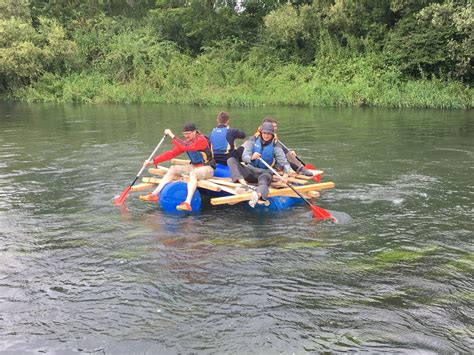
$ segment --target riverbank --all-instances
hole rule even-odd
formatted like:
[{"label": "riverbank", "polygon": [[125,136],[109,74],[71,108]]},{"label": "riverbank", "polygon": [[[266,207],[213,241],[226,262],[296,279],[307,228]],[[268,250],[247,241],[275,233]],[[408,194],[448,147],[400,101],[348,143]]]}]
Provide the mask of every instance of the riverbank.
[{"label": "riverbank", "polygon": [[244,65],[235,65],[228,69],[216,67],[206,67],[197,61],[191,61],[184,65],[161,72],[159,80],[151,75],[145,78],[139,76],[127,81],[117,82],[113,75],[102,73],[80,73],[63,77],[52,75],[46,75],[30,86],[21,88],[7,98],[28,102],[95,103],[160,103],[237,106],[260,106],[271,105],[321,107],[362,107],[461,109],[470,109],[474,107],[474,90],[458,82],[432,79],[403,80],[392,72],[373,72],[368,75],[362,70],[355,70],[347,76],[339,76],[334,73],[324,73],[320,68],[291,65],[283,66],[273,71],[267,72]]},{"label": "riverbank", "polygon": [[259,9],[247,5],[238,10],[228,3],[195,2],[170,6],[152,1],[135,6],[120,4],[79,3],[75,5],[61,2],[44,8],[26,0],[21,6],[10,0],[0,23],[0,32],[5,34],[0,44],[0,97],[28,102],[131,103],[163,103],[232,106],[263,106],[267,105],[306,106],[437,108],[469,109],[474,107],[472,56],[469,45],[472,41],[472,6],[447,2],[441,6],[429,5],[390,7],[378,2],[352,2],[336,5],[315,3],[311,5],[276,4]]}]

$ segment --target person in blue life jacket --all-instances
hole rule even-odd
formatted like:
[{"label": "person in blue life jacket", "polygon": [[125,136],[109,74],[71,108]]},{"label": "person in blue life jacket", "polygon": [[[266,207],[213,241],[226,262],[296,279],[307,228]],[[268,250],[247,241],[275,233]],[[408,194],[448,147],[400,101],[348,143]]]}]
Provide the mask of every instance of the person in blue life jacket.
[{"label": "person in blue life jacket", "polygon": [[[293,150],[289,150],[280,140],[276,133],[278,127],[277,122],[273,117],[268,116],[263,119],[262,124],[266,122],[270,122],[273,126],[275,134],[275,139],[283,150],[286,158],[292,169],[298,174],[304,175],[310,177],[314,176],[313,172],[306,169],[303,163],[299,160],[295,151]],[[252,139],[256,139],[260,136],[260,132],[261,126],[260,126],[252,137],[234,151],[233,156],[242,162],[242,155],[245,148],[245,144],[254,144],[250,143]]]},{"label": "person in blue life jacket", "polygon": [[254,136],[245,142],[242,157],[242,161],[247,165],[242,165],[238,159],[234,156],[229,158],[227,162],[231,175],[232,182],[238,182],[243,185],[247,185],[247,183],[257,183],[256,189],[252,191],[249,203],[250,207],[255,207],[256,203],[261,199],[266,201],[269,193],[269,187],[273,178],[272,173],[260,160],[260,158],[271,166],[277,165],[283,168],[284,172],[283,177],[283,182],[287,183],[290,166],[286,158],[283,149],[279,146],[275,140],[274,128],[271,122],[264,122],[260,128],[260,135],[254,140]]},{"label": "person in blue life jacket", "polygon": [[230,121],[228,112],[220,112],[217,116],[217,126],[212,131],[209,136],[209,140],[211,144],[211,148],[216,162],[223,165],[227,165],[227,160],[236,149],[235,144],[235,139],[242,139],[246,138],[246,133],[239,129],[229,127],[229,123]]}]

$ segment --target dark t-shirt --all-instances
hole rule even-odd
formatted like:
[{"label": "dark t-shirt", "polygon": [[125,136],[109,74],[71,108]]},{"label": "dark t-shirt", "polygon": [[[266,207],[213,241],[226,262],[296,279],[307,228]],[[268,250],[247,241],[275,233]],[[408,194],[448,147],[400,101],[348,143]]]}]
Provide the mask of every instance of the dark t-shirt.
[{"label": "dark t-shirt", "polygon": [[[235,148],[235,140],[238,139],[243,139],[246,137],[246,133],[242,130],[234,128],[229,127],[226,135],[226,139],[230,146],[230,150],[229,153],[225,154],[214,154],[214,158],[216,162],[220,164],[227,165],[227,160],[232,154]],[[218,128],[222,128],[226,126],[223,125],[219,125]]]}]

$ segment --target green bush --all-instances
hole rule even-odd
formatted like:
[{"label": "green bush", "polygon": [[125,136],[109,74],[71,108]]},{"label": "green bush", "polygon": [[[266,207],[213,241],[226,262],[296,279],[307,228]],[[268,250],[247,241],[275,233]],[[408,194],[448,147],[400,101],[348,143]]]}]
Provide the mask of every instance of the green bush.
[{"label": "green bush", "polygon": [[400,67],[403,73],[413,77],[434,76],[452,77],[463,80],[468,83],[472,83],[473,76],[472,61],[474,50],[474,35],[473,28],[474,22],[473,3],[469,0],[465,6],[455,5],[451,0],[441,4],[432,4],[424,8],[419,12],[402,19],[388,36],[385,50],[386,60]]},{"label": "green bush", "polygon": [[0,91],[5,95],[28,101],[98,102],[157,102],[208,105],[278,105],[473,108],[472,72],[473,32],[472,1],[414,0],[340,0],[241,2],[238,11],[234,11],[235,1],[129,1],[125,4],[105,2],[85,2],[63,3],[21,0],[0,0],[0,9],[6,9],[0,17]]},{"label": "green bush", "polygon": [[57,21],[51,19],[41,18],[37,29],[24,20],[15,18],[0,19],[0,61],[0,92],[6,92],[31,83],[47,72],[54,73],[65,73],[67,68],[74,67],[76,48],[75,43],[66,39],[64,31]]}]

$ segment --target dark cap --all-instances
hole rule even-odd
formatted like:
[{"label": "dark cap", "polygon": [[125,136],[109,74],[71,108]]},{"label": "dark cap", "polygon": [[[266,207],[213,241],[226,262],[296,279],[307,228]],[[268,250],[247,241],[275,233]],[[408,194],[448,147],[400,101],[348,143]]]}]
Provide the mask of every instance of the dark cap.
[{"label": "dark cap", "polygon": [[261,126],[260,132],[265,133],[274,134],[274,130],[273,125],[271,122],[264,122]]},{"label": "dark cap", "polygon": [[193,123],[187,123],[183,128],[183,132],[189,132],[197,130],[196,125]]}]

